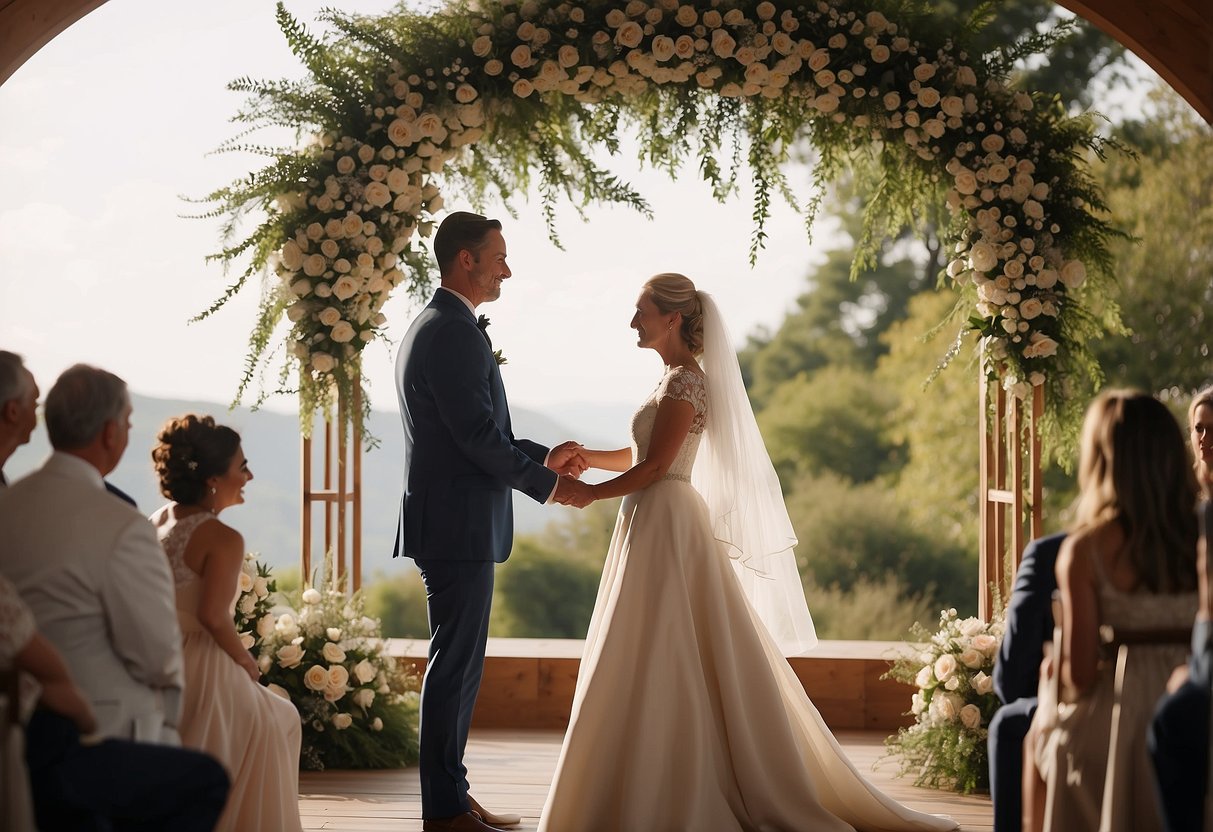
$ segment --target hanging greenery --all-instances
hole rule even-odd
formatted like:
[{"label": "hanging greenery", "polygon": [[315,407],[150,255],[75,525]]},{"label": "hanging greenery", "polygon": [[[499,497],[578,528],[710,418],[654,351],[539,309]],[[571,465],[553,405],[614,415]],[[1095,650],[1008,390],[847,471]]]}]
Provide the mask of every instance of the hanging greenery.
[{"label": "hanging greenery", "polygon": [[[1116,309],[1095,296],[1113,274],[1107,244],[1114,234],[1087,165],[1103,149],[1089,117],[1068,118],[1047,96],[1010,88],[1007,78],[1014,62],[1048,47],[1065,29],[984,56],[964,48],[977,22],[926,26],[913,7],[881,2],[723,2],[695,5],[669,0],[572,3],[553,0],[490,3],[452,2],[433,12],[394,9],[374,18],[327,10],[323,36],[309,31],[278,4],[278,25],[308,72],[302,80],[236,80],[230,88],[250,94],[237,122],[296,129],[299,144],[284,148],[249,144],[244,133],[221,149],[259,153],[270,160],[264,168],[209,195],[214,215],[227,217],[225,248],[213,257],[244,268],[210,314],[257,274],[269,273],[239,395],[259,375],[281,316],[292,322],[281,384],[298,368],[302,411],[359,382],[359,352],[384,331],[383,305],[397,287],[421,299],[432,286],[432,266],[425,242],[447,199],[475,205],[538,188],[549,234],[557,246],[559,206],[617,202],[647,213],[645,198],[598,161],[617,151],[624,130],[638,137],[644,161],[673,174],[692,164],[720,201],[735,194],[743,165],[754,180],[751,260],[759,255],[773,199],[784,198],[812,222],[824,185],[851,166],[855,152],[876,154],[880,173],[853,269],[871,262],[887,232],[944,199],[952,212],[946,281],[959,291],[960,338],[975,333],[982,341],[984,370],[1020,399],[1047,384],[1051,427],[1071,422],[1063,411],[1075,380],[1093,383],[1100,373],[1086,344],[1116,322]],[[792,147],[806,141],[816,152],[815,195],[802,202],[780,168]]]}]

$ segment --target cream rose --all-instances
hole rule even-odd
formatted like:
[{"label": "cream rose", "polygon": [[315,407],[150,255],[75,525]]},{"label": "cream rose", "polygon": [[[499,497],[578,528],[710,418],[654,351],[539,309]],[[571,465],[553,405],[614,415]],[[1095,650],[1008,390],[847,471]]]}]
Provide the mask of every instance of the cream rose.
[{"label": "cream rose", "polygon": [[366,659],[362,659],[355,666],[353,670],[353,674],[360,684],[368,684],[375,679],[377,671],[373,664]]},{"label": "cream rose", "polygon": [[985,633],[974,636],[971,643],[973,647],[988,656],[992,656],[997,649],[999,642],[995,637]]},{"label": "cream rose", "polygon": [[[328,678],[327,687],[332,688],[343,688],[348,684],[349,678],[348,670],[343,666],[338,664],[328,668]],[[342,649],[337,645],[330,642],[325,645],[326,658],[328,658],[328,651],[327,649],[330,645],[339,651]],[[344,651],[341,651],[342,659],[344,660]]]},{"label": "cream rose", "polygon": [[344,730],[348,728],[352,725],[353,720],[350,714],[346,713],[338,713],[333,715],[331,721],[335,729],[340,730]]},{"label": "cream rose", "polygon": [[[345,301],[357,294],[361,282],[346,273],[333,284],[333,296],[340,300]],[[322,321],[327,326],[332,326],[336,324],[336,321],[329,323]]]},{"label": "cream rose", "polygon": [[328,686],[329,676],[325,668],[319,665],[313,665],[305,672],[304,679],[304,683],[307,688],[320,693]]},{"label": "cream rose", "polygon": [[979,651],[970,647],[961,652],[960,658],[960,662],[965,666],[971,669],[979,669],[985,662],[985,656]]},{"label": "cream rose", "polygon": [[1057,283],[1058,275],[1056,271],[1052,269],[1041,269],[1037,275],[1035,285],[1041,289],[1050,289]]},{"label": "cream rose", "polygon": [[957,670],[957,663],[955,658],[949,654],[944,654],[935,661],[933,668],[935,676],[939,681],[945,681],[951,677]]},{"label": "cream rose", "polygon": [[313,587],[310,587],[302,592],[301,600],[308,605],[314,605],[320,603],[322,597],[319,591]]},{"label": "cream rose", "polygon": [[970,248],[969,255],[970,266],[974,271],[985,273],[993,269],[997,263],[997,254],[991,245],[983,241],[979,241]]},{"label": "cream rose", "polygon": [[352,325],[345,321],[342,321],[333,327],[330,334],[330,338],[336,343],[347,343],[353,340],[357,334]]},{"label": "cream rose", "polygon": [[1031,334],[1029,344],[1023,349],[1022,353],[1026,358],[1049,357],[1055,354],[1059,345],[1056,341],[1042,333],[1036,332]]},{"label": "cream rose", "polygon": [[251,591],[253,587],[253,582],[251,577],[245,571],[240,571],[238,578],[238,588],[241,593],[245,593]]},{"label": "cream rose", "polygon": [[520,79],[513,84],[513,92],[517,97],[524,98],[529,97],[534,90],[534,86],[528,79]]},{"label": "cream rose", "polygon": [[298,244],[293,240],[288,240],[283,246],[280,253],[281,262],[284,267],[293,272],[297,271],[302,267],[303,261],[303,254]]},{"label": "cream rose", "polygon": [[1065,262],[1060,271],[1060,280],[1068,289],[1075,289],[1082,285],[1086,277],[1086,270],[1083,262],[1075,259]]},{"label": "cream rose", "polygon": [[276,630],[276,623],[274,614],[266,614],[259,619],[256,625],[257,634],[262,638],[266,638],[273,634]]},{"label": "cream rose", "polygon": [[341,311],[335,307],[329,306],[320,312],[318,318],[321,324],[328,327],[334,326],[337,322],[341,320]]},{"label": "cream rose", "polygon": [[1039,316],[1042,310],[1042,304],[1037,298],[1025,298],[1019,305],[1019,314],[1025,320],[1031,320]]},{"label": "cream rose", "polygon": [[981,726],[981,716],[980,709],[975,705],[970,703],[963,706],[960,710],[959,717],[962,724],[967,728],[971,730],[975,730]]},{"label": "cream rose", "polygon": [[643,30],[637,22],[633,21],[627,21],[618,28],[615,38],[617,44],[625,48],[636,48],[643,38]]},{"label": "cream rose", "polygon": [[672,38],[662,35],[653,39],[651,46],[652,55],[658,61],[662,62],[670,60],[675,55],[675,44]]},{"label": "cream rose", "polygon": [[933,668],[931,664],[927,664],[922,667],[917,674],[915,680],[915,685],[921,689],[924,689],[934,681]]},{"label": "cream rose", "polygon": [[371,724],[371,730],[378,732],[383,730],[384,724],[380,717],[375,717]]},{"label": "cream rose", "polygon": [[371,707],[375,698],[375,692],[371,689],[367,688],[363,688],[358,690],[353,694],[352,699],[354,703],[365,710]]},{"label": "cream rose", "polygon": [[296,667],[300,664],[305,652],[299,645],[293,643],[285,645],[278,650],[276,654],[279,666],[285,669],[292,669]]}]

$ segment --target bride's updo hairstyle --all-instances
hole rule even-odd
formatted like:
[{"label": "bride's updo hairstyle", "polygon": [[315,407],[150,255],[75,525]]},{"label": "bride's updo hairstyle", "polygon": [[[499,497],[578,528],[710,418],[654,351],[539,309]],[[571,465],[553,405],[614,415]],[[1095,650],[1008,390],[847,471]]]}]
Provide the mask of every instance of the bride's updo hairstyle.
[{"label": "bride's updo hairstyle", "polygon": [[207,494],[206,482],[210,477],[225,474],[241,443],[239,434],[231,428],[216,424],[212,417],[188,414],[170,419],[159,432],[157,444],[152,451],[152,458],[159,482],[160,491],[166,497],[178,503],[189,505],[198,504]]},{"label": "bride's updo hairstyle", "polygon": [[703,353],[704,339],[703,312],[699,295],[692,281],[683,275],[675,273],[662,273],[650,278],[643,287],[662,314],[680,313],[682,317],[681,335],[694,357]]}]

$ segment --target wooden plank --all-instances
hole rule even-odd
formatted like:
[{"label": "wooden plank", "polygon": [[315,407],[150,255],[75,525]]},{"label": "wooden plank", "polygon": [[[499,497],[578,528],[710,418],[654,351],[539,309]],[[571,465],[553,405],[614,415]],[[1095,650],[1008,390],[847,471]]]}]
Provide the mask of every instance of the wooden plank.
[{"label": "wooden plank", "polygon": [[[402,770],[304,772],[300,777],[300,807],[304,830],[334,830],[338,832],[418,832],[422,829],[419,780],[416,767]],[[470,739],[466,758],[476,798],[492,810],[521,812],[524,821],[518,832],[532,832],[536,829],[559,752],[562,734],[554,731],[476,730]],[[885,757],[884,732],[846,731],[836,734],[846,754],[859,771],[885,794],[920,811],[954,817],[965,832],[991,832],[992,810],[988,795],[963,796],[914,787],[909,778],[897,778],[898,763]]]}]

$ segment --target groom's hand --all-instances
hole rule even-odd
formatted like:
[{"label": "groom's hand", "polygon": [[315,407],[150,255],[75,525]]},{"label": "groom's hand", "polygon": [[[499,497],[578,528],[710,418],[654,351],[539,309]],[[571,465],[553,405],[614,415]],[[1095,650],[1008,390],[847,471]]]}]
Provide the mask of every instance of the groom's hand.
[{"label": "groom's hand", "polygon": [[551,449],[548,455],[546,463],[549,468],[559,474],[577,478],[589,467],[581,453],[583,446],[574,441],[567,441]]},{"label": "groom's hand", "polygon": [[554,498],[556,502],[578,508],[583,508],[595,501],[590,486],[570,476],[562,475],[559,479]]}]

